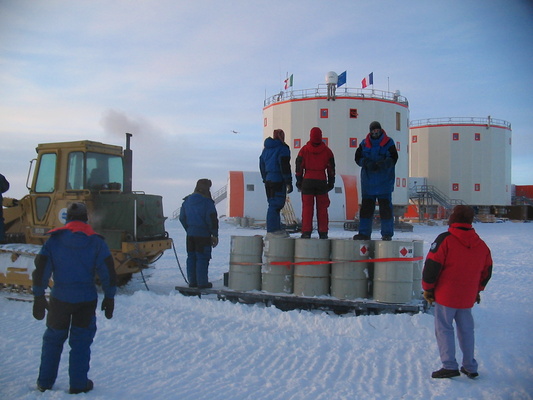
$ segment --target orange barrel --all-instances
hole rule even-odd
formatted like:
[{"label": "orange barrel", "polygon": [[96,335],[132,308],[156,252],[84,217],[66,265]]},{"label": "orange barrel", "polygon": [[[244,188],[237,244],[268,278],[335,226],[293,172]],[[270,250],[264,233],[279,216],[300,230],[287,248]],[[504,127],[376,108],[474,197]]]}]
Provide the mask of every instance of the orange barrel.
[{"label": "orange barrel", "polygon": [[257,235],[255,236],[231,236],[229,279],[228,288],[240,291],[261,290],[261,268],[262,260],[263,240],[262,236]]},{"label": "orange barrel", "polygon": [[[319,296],[329,294],[330,284],[330,239],[299,239],[295,240],[294,262],[299,263],[304,262],[304,264],[294,265],[294,294],[300,296]],[[326,263],[320,264],[305,264],[306,261],[323,261]]]},{"label": "orange barrel", "polygon": [[294,265],[273,265],[270,263],[275,261],[284,262],[288,262],[292,263],[294,260],[295,239],[289,238],[267,238],[264,243],[264,247],[265,263],[262,267],[262,290],[274,293],[292,293],[293,289],[293,283]]},{"label": "orange barrel", "polygon": [[[413,261],[386,261],[382,262],[376,261],[374,264],[374,275],[373,296],[376,301],[387,303],[407,303],[412,299],[413,281]],[[375,259],[390,258],[395,258],[399,259],[404,258],[408,259],[413,257],[413,241],[376,241],[375,246]]]},{"label": "orange barrel", "polygon": [[333,262],[331,265],[331,295],[340,299],[345,299],[368,298],[369,267],[371,263],[361,262],[352,262],[371,258],[371,240],[366,241],[347,239],[333,239],[331,242],[331,259]]}]

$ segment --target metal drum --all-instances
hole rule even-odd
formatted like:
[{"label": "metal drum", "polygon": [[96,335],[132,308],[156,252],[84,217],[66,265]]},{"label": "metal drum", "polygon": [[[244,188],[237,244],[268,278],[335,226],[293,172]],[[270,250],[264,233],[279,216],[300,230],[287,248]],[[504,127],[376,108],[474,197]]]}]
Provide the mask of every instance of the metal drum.
[{"label": "metal drum", "polygon": [[[413,281],[413,261],[385,261],[374,263],[374,281],[373,296],[376,301],[387,303],[407,303],[412,299]],[[377,241],[375,244],[375,258],[380,259],[384,258],[407,259],[412,258],[414,253],[412,241]]]},{"label": "metal drum", "polygon": [[[424,262],[424,259],[413,262],[413,284],[412,295],[413,299],[423,299],[422,278],[422,274]],[[421,240],[413,240],[414,252],[414,257],[424,257],[424,242]]]},{"label": "metal drum", "polygon": [[263,240],[262,236],[231,236],[230,260],[229,275],[229,288],[235,290],[244,291],[257,290],[261,290],[261,266],[262,260]]},{"label": "metal drum", "polygon": [[300,296],[319,296],[329,294],[330,282],[330,266],[329,262],[330,252],[330,240],[326,239],[296,239],[294,257],[295,263],[310,261],[324,261],[327,263],[307,264],[294,265],[294,294]]},{"label": "metal drum", "polygon": [[262,290],[274,293],[293,293],[293,283],[294,265],[273,265],[270,263],[275,261],[282,262],[288,262],[292,263],[294,259],[295,239],[289,238],[267,238],[264,243],[264,247],[265,263],[262,267]]},{"label": "metal drum", "polygon": [[360,262],[352,262],[371,258],[371,240],[366,241],[346,239],[335,239],[331,241],[331,258],[333,262],[331,266],[331,295],[340,299],[347,299],[366,298],[368,294],[369,265],[372,263]]}]

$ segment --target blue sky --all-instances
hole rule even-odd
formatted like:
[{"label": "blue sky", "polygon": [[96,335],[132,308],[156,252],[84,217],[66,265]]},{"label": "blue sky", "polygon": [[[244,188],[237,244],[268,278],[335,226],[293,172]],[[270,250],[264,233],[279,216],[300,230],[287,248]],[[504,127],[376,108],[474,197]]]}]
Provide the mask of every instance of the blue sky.
[{"label": "blue sky", "polygon": [[7,196],[24,196],[27,170],[38,143],[88,139],[124,146],[124,132],[133,132],[134,168],[134,189],[163,195],[167,216],[182,203],[180,199],[192,191],[197,178],[212,178],[215,190],[226,184],[228,170],[255,170],[262,147],[262,100],[280,91],[287,72],[294,75],[294,89],[317,88],[328,71],[347,72],[347,87],[359,88],[362,77],[373,71],[375,89],[399,91],[410,101],[410,120],[444,117],[491,117],[511,122],[513,131],[512,178],[513,184],[533,184],[533,45],[533,2],[524,0],[383,0],[276,0],[194,1],[172,0],[130,1],[0,0],[0,170],[13,184]]}]

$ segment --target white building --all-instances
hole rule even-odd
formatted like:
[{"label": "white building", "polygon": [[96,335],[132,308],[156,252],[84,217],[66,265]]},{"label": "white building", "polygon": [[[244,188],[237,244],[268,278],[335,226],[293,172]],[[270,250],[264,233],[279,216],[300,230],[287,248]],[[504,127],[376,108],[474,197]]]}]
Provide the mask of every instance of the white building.
[{"label": "white building", "polygon": [[451,199],[459,200],[469,205],[482,207],[493,206],[505,206],[511,204],[511,123],[501,120],[489,118],[436,118],[412,121],[410,125],[410,140],[409,173],[411,177],[419,177],[429,186],[434,187]]}]

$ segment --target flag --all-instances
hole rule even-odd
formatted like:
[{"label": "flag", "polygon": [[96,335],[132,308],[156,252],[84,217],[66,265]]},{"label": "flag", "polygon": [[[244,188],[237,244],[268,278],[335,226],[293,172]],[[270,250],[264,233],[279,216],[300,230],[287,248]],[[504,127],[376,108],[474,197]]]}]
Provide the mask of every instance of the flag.
[{"label": "flag", "polygon": [[370,85],[373,85],[373,72],[371,73],[361,81],[362,87],[363,89]]},{"label": "flag", "polygon": [[293,86],[293,74],[291,74],[290,77],[289,77],[284,81],[285,83],[285,90],[288,89],[288,88]]},{"label": "flag", "polygon": [[337,87],[339,87],[345,84],[346,82],[346,71],[345,71],[338,76],[338,80]]}]

